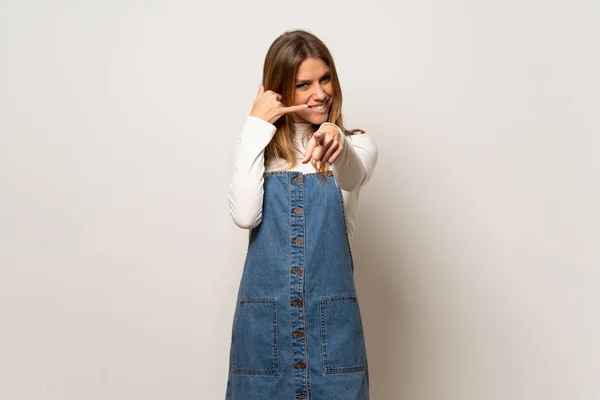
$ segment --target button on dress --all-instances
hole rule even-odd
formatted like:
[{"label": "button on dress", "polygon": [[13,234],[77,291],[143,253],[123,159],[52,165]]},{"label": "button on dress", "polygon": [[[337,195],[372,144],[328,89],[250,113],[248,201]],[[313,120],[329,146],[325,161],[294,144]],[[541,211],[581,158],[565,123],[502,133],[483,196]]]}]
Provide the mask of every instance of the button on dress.
[{"label": "button on dress", "polygon": [[226,400],[369,400],[368,366],[363,327],[354,279],[354,268],[345,219],[342,193],[330,171],[325,179],[320,173],[304,173],[297,171],[265,172],[262,218],[261,223],[250,231],[249,242],[233,318],[226,392]]}]

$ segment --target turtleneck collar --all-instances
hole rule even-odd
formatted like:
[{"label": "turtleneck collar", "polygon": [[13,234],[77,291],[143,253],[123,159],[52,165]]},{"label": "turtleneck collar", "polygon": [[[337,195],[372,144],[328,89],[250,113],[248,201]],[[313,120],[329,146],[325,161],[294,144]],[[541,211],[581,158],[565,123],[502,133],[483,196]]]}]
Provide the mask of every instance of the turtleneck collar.
[{"label": "turtleneck collar", "polygon": [[298,137],[303,137],[305,133],[306,133],[312,129],[312,124],[305,122],[295,122],[294,124],[295,132],[295,136]]}]

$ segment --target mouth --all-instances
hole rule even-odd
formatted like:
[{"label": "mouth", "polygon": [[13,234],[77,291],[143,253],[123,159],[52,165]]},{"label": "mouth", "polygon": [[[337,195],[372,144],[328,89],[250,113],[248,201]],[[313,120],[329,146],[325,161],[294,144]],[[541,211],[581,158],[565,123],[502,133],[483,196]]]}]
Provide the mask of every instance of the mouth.
[{"label": "mouth", "polygon": [[322,104],[309,106],[310,109],[316,112],[324,112],[328,107],[328,103],[324,103]]}]

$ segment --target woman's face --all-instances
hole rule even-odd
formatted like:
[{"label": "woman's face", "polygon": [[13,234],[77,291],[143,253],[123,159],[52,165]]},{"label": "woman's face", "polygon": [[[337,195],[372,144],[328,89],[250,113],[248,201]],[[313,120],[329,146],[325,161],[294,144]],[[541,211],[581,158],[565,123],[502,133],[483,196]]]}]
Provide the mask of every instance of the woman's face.
[{"label": "woman's face", "polygon": [[298,68],[296,77],[293,102],[293,105],[308,104],[309,108],[292,113],[295,122],[308,122],[319,125],[328,121],[328,117],[334,96],[333,84],[331,82],[330,70],[327,65],[321,58],[313,57],[309,57],[302,61]]}]

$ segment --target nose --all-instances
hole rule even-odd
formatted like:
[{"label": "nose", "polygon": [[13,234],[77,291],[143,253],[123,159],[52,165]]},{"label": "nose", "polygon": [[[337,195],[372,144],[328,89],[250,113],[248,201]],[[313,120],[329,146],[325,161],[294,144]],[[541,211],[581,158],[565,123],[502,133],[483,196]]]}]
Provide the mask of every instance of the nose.
[{"label": "nose", "polygon": [[326,98],[326,94],[321,86],[322,85],[316,85],[316,89],[314,94],[313,95],[314,99],[317,101],[322,101]]}]

